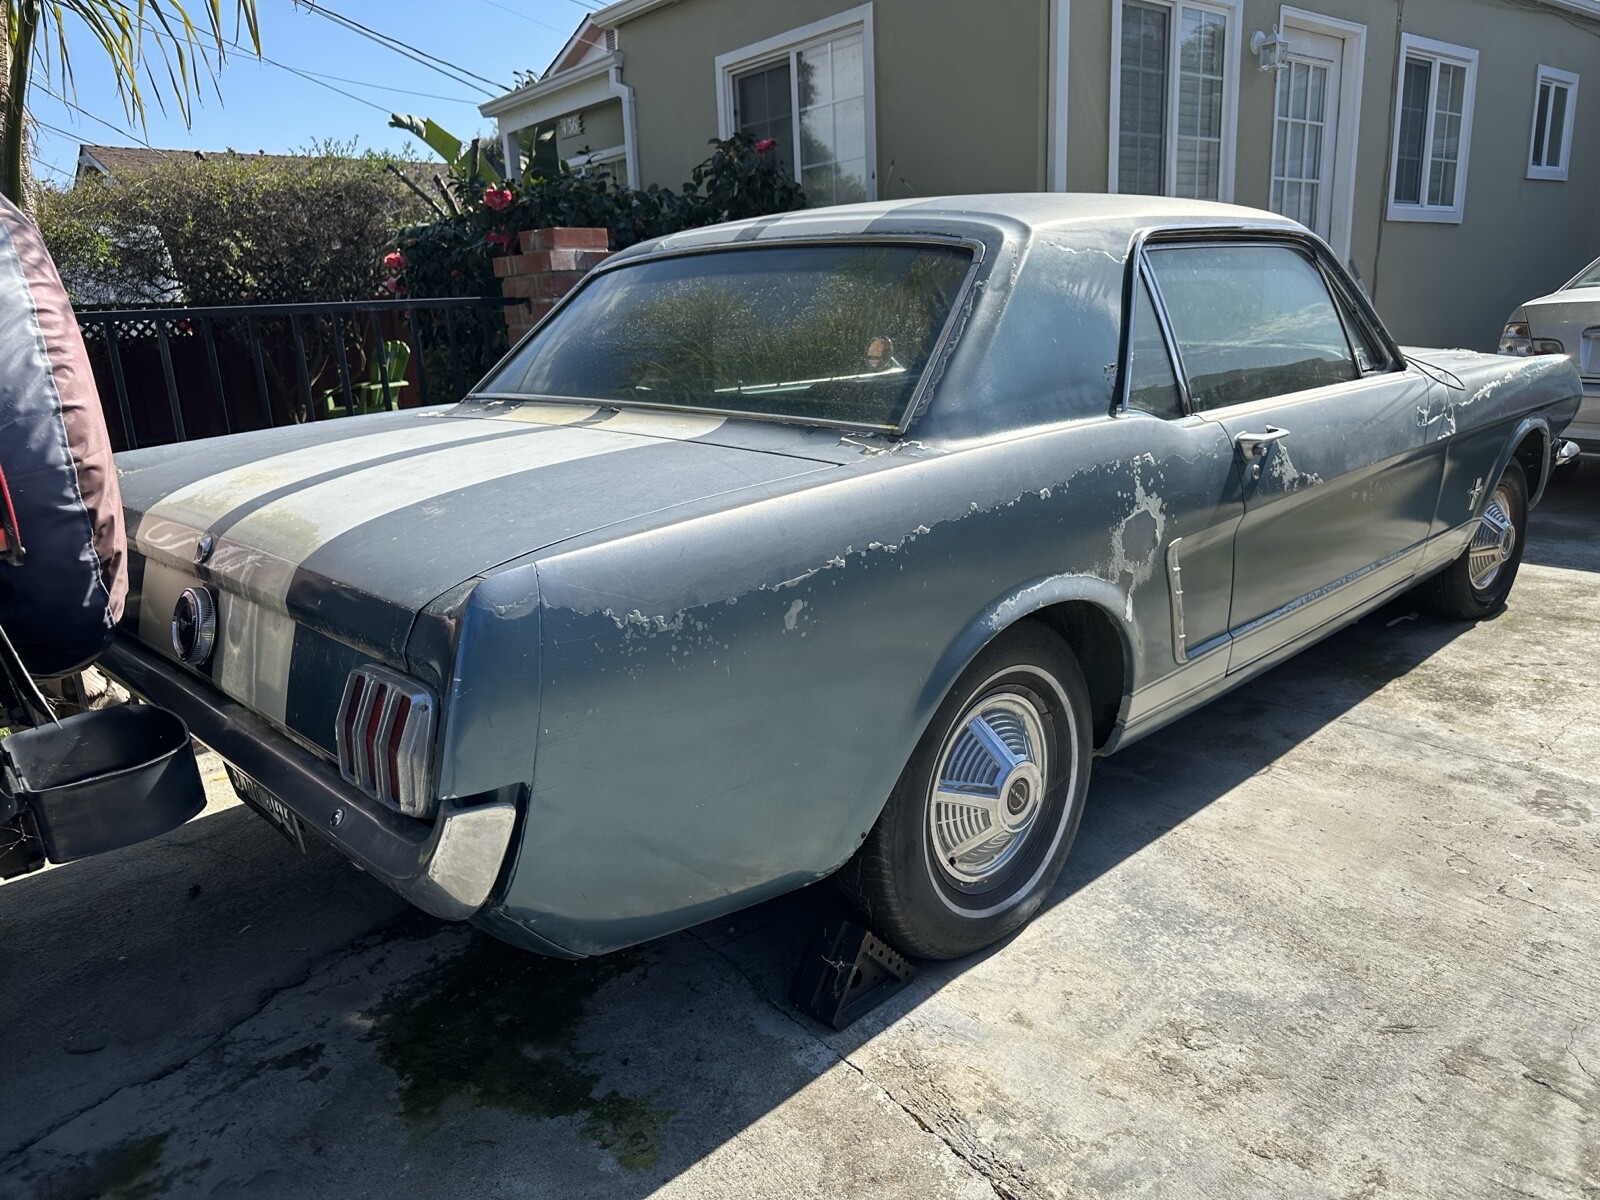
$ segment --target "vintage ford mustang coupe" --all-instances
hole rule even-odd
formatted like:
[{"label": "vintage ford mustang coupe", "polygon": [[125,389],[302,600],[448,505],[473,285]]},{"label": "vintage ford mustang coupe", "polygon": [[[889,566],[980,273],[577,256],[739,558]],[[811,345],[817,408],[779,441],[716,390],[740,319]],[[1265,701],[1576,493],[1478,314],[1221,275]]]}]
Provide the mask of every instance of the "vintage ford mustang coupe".
[{"label": "vintage ford mustang coupe", "polygon": [[834,875],[869,924],[910,954],[955,957],[996,940],[1035,913],[1061,869],[1082,814],[1092,761],[1147,734],[1413,587],[1445,615],[1469,620],[1501,606],[1518,570],[1527,516],[1558,459],[1582,389],[1567,360],[1399,349],[1321,241],[1293,222],[1244,208],[1138,197],[1036,195],[963,198],[832,208],[683,233],[632,248],[603,263],[459,405],[276,429],[120,456],[133,559],[130,608],[105,665],[135,692],[175,710],[230,763],[241,796],[297,839],[319,836],[423,908],[553,956],[597,955]]}]

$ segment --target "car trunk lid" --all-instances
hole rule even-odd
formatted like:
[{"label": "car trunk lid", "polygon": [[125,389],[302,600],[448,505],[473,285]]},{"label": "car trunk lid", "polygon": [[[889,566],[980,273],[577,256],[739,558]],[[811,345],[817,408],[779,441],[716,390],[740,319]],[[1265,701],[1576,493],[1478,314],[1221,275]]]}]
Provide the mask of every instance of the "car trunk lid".
[{"label": "car trunk lid", "polygon": [[1532,337],[1536,339],[1553,339],[1559,341],[1586,381],[1591,383],[1600,382],[1600,289],[1589,288],[1566,292],[1561,292],[1530,302],[1524,306]]},{"label": "car trunk lid", "polygon": [[406,641],[417,613],[433,599],[493,567],[572,537],[688,503],[827,470],[828,462],[805,454],[805,431],[761,431],[764,449],[738,444],[749,439],[716,417],[604,412],[574,406],[512,407],[493,410],[387,414],[142,451],[118,457],[128,517],[134,591],[123,627],[160,653],[174,656],[170,628],[177,601],[186,587],[208,585],[218,596],[218,638],[213,659],[198,668],[226,693],[327,750],[332,745],[325,698],[294,700],[315,671],[335,699],[350,667],[371,659],[404,671]]}]

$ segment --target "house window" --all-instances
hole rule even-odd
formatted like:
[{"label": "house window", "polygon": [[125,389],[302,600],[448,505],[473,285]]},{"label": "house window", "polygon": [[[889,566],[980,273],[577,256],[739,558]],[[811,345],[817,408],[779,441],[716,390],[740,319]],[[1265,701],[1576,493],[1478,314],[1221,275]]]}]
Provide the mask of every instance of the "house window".
[{"label": "house window", "polygon": [[721,136],[737,132],[777,142],[775,152],[806,190],[808,202],[814,206],[856,202],[875,198],[871,7],[867,5],[717,58]]},{"label": "house window", "polygon": [[1229,66],[1235,52],[1237,7],[1179,0],[1120,0],[1113,91],[1117,116],[1114,191],[1222,200],[1231,190],[1228,165],[1231,154],[1233,91]]},{"label": "house window", "polygon": [[1392,165],[1392,188],[1388,213],[1389,220],[1460,222],[1463,212],[1478,54],[1474,50],[1406,35],[1402,39],[1401,87],[1396,110]]},{"label": "house window", "polygon": [[790,60],[786,58],[780,63],[736,76],[734,80],[735,94],[734,108],[738,131],[759,140],[770,138],[777,143],[774,151],[791,171],[794,160],[794,121],[793,69]]},{"label": "house window", "polygon": [[1541,65],[1537,71],[1533,129],[1527,175],[1531,179],[1564,180],[1568,179],[1568,161],[1571,151],[1578,78],[1577,74]]}]

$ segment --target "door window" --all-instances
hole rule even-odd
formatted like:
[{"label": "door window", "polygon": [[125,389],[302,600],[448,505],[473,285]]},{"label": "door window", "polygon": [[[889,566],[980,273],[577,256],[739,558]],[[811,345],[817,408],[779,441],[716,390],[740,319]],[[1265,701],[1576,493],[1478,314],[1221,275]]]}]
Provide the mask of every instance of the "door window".
[{"label": "door window", "polygon": [[1147,285],[1141,275],[1135,297],[1128,366],[1129,378],[1127,399],[1128,407],[1165,418],[1182,417],[1184,411],[1177,379],[1154,309]]},{"label": "door window", "polygon": [[1339,313],[1321,275],[1307,254],[1290,245],[1213,245],[1151,248],[1149,259],[1185,371],[1194,411],[1204,411],[1352,380],[1360,374]]}]

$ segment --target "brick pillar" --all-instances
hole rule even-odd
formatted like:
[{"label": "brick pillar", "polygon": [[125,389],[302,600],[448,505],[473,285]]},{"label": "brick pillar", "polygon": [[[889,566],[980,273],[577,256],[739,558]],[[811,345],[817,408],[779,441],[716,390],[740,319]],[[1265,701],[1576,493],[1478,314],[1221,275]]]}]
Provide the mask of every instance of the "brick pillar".
[{"label": "brick pillar", "polygon": [[521,300],[520,304],[505,306],[505,315],[510,343],[514,344],[531,328],[596,265],[609,256],[608,231],[604,228],[574,228],[542,229],[520,233],[521,254],[500,256],[492,261],[495,274],[500,279],[504,296]]}]

